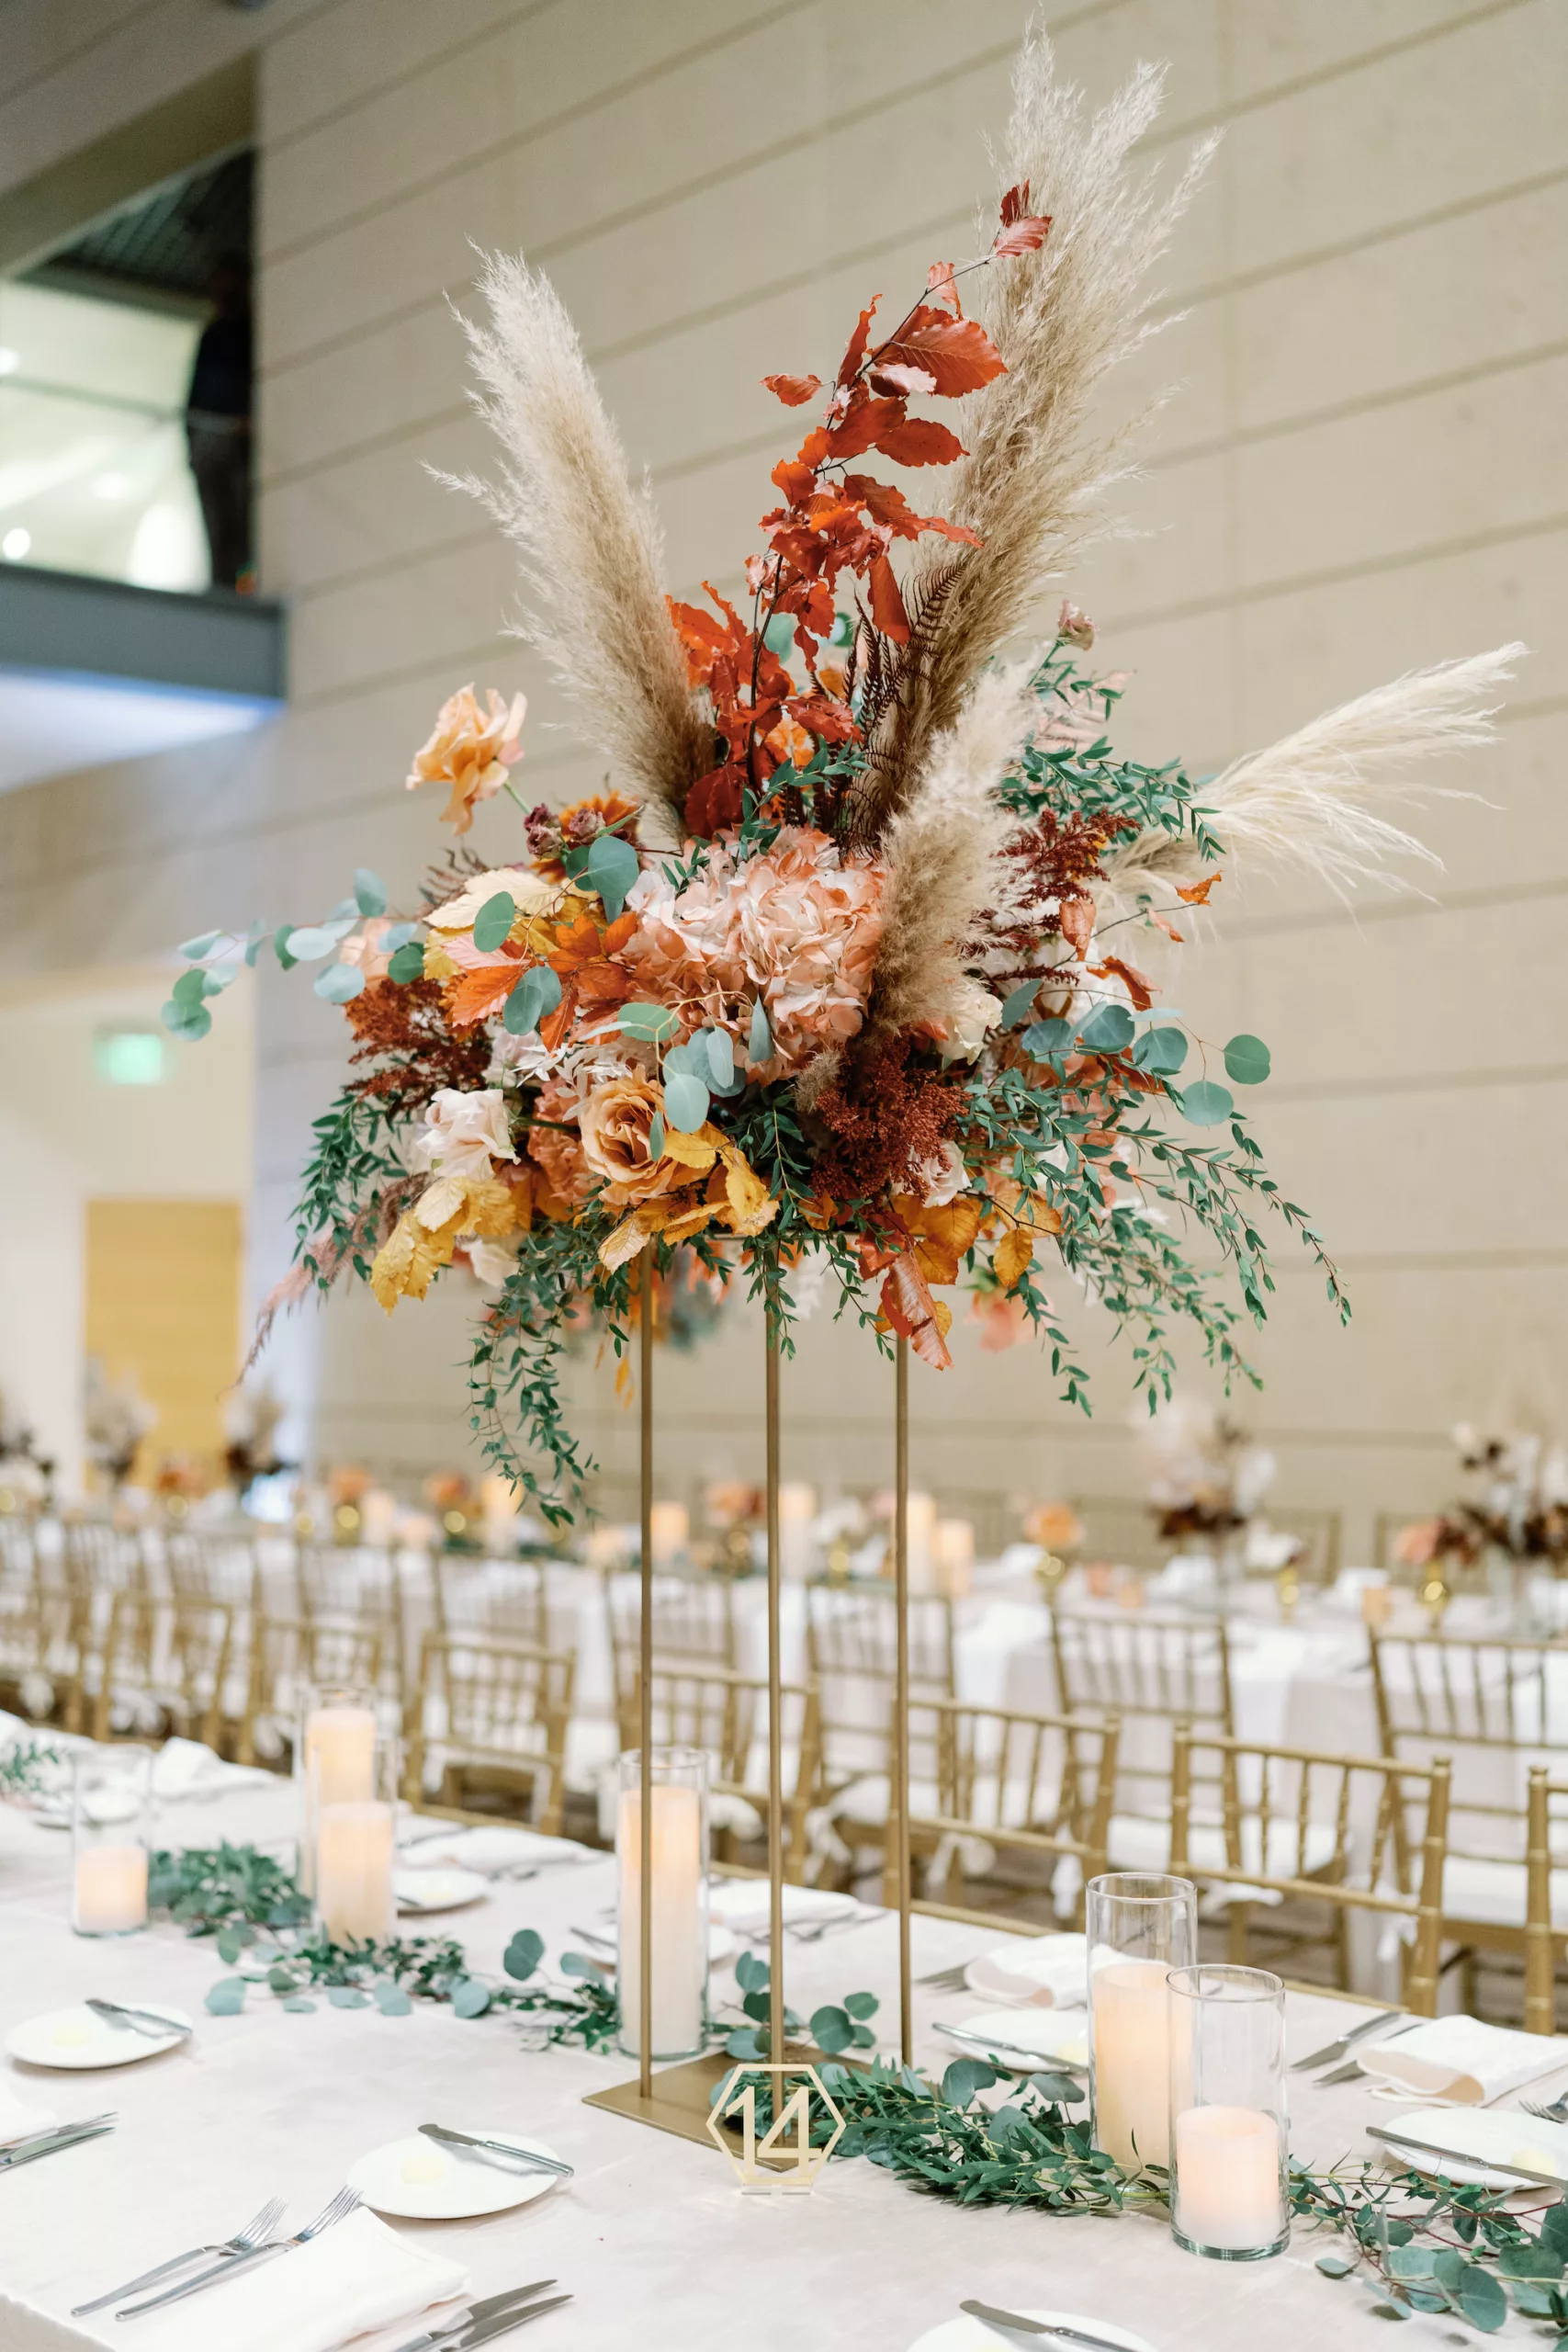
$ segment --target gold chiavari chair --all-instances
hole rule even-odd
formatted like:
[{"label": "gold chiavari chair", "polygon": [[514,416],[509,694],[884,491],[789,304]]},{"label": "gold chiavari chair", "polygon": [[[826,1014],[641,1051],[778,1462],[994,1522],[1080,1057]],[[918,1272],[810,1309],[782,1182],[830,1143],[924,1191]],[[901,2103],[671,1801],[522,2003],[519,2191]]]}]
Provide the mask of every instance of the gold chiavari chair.
[{"label": "gold chiavari chair", "polygon": [[[461,1818],[476,1817],[466,1794],[517,1792],[527,1797],[532,1820],[547,1834],[558,1834],[564,1799],[564,1760],[575,1670],[575,1657],[485,1636],[441,1636],[427,1634],[422,1648],[418,1703],[410,1747],[406,1794],[423,1810]],[[425,1793],[426,1773],[433,1762],[440,1765],[440,1781],[433,1802]]]},{"label": "gold chiavari chair", "polygon": [[471,1561],[446,1554],[435,1562],[434,1592],[437,1631],[456,1634],[471,1630],[546,1648],[552,1646],[548,1563],[538,1561]]},{"label": "gold chiavari chair", "polygon": [[368,1547],[322,1545],[302,1541],[296,1545],[297,1613],[304,1623],[373,1631],[378,1635],[381,1669],[379,1687],[388,1699],[395,1701],[407,1724],[412,1721],[412,1699],[405,1670],[405,1626],[402,1588],[397,1558],[389,1552]]},{"label": "gold chiavari chair", "polygon": [[[956,1861],[962,1875],[965,1849],[972,1840],[1004,1852],[1026,1873],[1008,1890],[1034,1894],[1052,1883],[1063,1860],[1076,1864],[1075,1915],[1081,1917],[1083,1884],[1106,1869],[1120,1727],[1114,1716],[1100,1720],[974,1706],[950,1698],[915,1701],[910,1707],[910,1850]],[[921,1898],[916,1909],[988,1923],[998,1914]]]},{"label": "gold chiavari chair", "polygon": [[33,1526],[17,1516],[0,1521],[0,1697],[9,1706],[36,1720],[49,1720],[59,1714],[80,1713],[80,1657],[73,1640],[73,1617],[67,1589],[39,1546]]},{"label": "gold chiavari chair", "polygon": [[[1529,1832],[1528,1794],[1531,1764],[1554,1749],[1568,1749],[1568,1646],[1557,1642],[1431,1634],[1410,1636],[1368,1633],[1381,1742],[1385,1756],[1427,1762],[1442,1754],[1453,1762],[1450,1845],[1444,1893],[1444,1935],[1464,1954],[1466,2007],[1474,2007],[1474,1953],[1488,1951],[1527,1958]],[[1554,1722],[1552,1679],[1558,1684]]]},{"label": "gold chiavari chair", "polygon": [[[667,1662],[656,1667],[649,1684],[654,1745],[699,1748],[710,1757],[712,1793],[741,1802],[759,1815],[764,1835],[768,1804],[768,1684],[728,1669],[702,1664],[687,1666]],[[807,1857],[806,1818],[817,1793],[819,1746],[816,1693],[805,1687],[784,1685],[781,1729],[786,1876],[798,1879]],[[640,1744],[640,1677],[634,1678],[630,1714],[622,1730],[623,1746],[632,1749]],[[720,1824],[715,1829],[715,1849],[726,1857],[735,1843],[735,1832]]]},{"label": "gold chiavari chair", "polygon": [[380,1688],[383,1636],[378,1626],[276,1618],[261,1612],[252,1622],[246,1711],[236,1747],[236,1761],[254,1764],[260,1756],[276,1759],[292,1747],[303,1693],[307,1689],[370,1691]]},{"label": "gold chiavari chair", "polygon": [[1524,2025],[1527,2031],[1548,2035],[1556,2034],[1556,1974],[1568,1938],[1568,1784],[1551,1781],[1548,1766],[1530,1766],[1527,1804],[1527,1921],[1525,1932],[1525,1984]]},{"label": "gold chiavari chair", "polygon": [[243,1700],[231,1711],[233,1610],[221,1602],[162,1601],[145,1591],[124,1590],[114,1597],[106,1640],[96,1665],[91,1736],[99,1740],[143,1737],[171,1729],[220,1751],[227,1727],[243,1721]]},{"label": "gold chiavari chair", "polygon": [[1066,1714],[1118,1718],[1117,1791],[1108,1838],[1111,1869],[1160,1868],[1169,1815],[1172,1743],[1177,1724],[1196,1724],[1227,1736],[1234,1731],[1229,1640],[1224,1622],[1203,1623],[1139,1614],[1100,1615],[1055,1608],[1051,1616],[1058,1703]]},{"label": "gold chiavari chair", "polygon": [[[808,1676],[818,1698],[820,1731],[820,1796],[828,1817],[852,1831],[848,1849],[863,1846],[883,1852],[885,1873],[891,1869],[893,1848],[887,1833],[891,1797],[891,1729],[897,1668],[897,1608],[893,1590],[852,1591],[822,1584],[807,1587]],[[916,1595],[908,1604],[908,1655],[910,1696],[952,1698],[955,1693],[954,1610],[947,1596]],[[835,1833],[822,1842],[842,1866],[846,1841]]]},{"label": "gold chiavari chair", "polygon": [[[1416,2016],[1436,2015],[1450,1781],[1447,1759],[1421,1766],[1393,1759],[1328,1756],[1197,1733],[1179,1724],[1173,1745],[1170,1837],[1167,1868],[1203,1887],[1237,1890],[1228,1907],[1231,1960],[1246,1965],[1250,1949],[1251,1915],[1258,1901],[1329,1905],[1333,1928],[1325,1939],[1339,1952],[1339,1984],[1347,1987],[1348,1928],[1352,1910],[1412,1923],[1412,1940],[1402,1948],[1403,2002]],[[1194,1790],[1215,1780],[1222,1792],[1223,1815],[1218,1825],[1194,1817]]]},{"label": "gold chiavari chair", "polygon": [[[652,1580],[653,1648],[656,1660],[704,1663],[732,1670],[739,1663],[733,1582],[727,1577],[689,1577],[657,1573]],[[604,1585],[618,1715],[624,1723],[640,1662],[641,1589],[639,1577],[621,1572],[607,1576]]]},{"label": "gold chiavari chair", "polygon": [[66,1694],[66,1728],[81,1730],[85,1702],[83,1685],[88,1660],[101,1653],[114,1600],[120,1593],[143,1594],[149,1590],[145,1556],[138,1536],[99,1519],[75,1519],[63,1521],[61,1566],[69,1611],[69,1642],[79,1663],[76,1679]]}]

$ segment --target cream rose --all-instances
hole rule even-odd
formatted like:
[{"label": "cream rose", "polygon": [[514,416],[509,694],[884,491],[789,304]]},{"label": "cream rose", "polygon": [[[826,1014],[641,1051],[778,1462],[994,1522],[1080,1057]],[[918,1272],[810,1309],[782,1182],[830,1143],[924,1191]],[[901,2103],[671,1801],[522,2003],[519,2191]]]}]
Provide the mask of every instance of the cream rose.
[{"label": "cream rose", "polygon": [[498,1087],[475,1091],[442,1090],[434,1096],[424,1126],[412,1147],[412,1164],[437,1175],[483,1177],[492,1175],[494,1159],[514,1160],[518,1156],[509,1135],[504,1098]]}]

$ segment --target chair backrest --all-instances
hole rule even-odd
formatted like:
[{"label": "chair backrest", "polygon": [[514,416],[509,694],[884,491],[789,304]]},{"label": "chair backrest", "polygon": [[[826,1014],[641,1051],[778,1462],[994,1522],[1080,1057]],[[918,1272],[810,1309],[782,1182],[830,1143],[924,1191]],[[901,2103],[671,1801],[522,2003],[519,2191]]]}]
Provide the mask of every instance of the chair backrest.
[{"label": "chair backrest", "polygon": [[[1021,1856],[1072,1859],[1079,1864],[1080,1884],[1106,1869],[1120,1726],[1113,1716],[1102,1720],[975,1706],[951,1699],[921,1699],[909,1710],[911,1835],[930,1842],[970,1834]],[[921,1903],[915,1907],[940,1911],[946,1906]],[[935,1811],[927,1808],[925,1792],[933,1796]]]},{"label": "chair backrest", "polygon": [[1568,1783],[1552,1781],[1547,1766],[1538,1763],[1529,1769],[1527,1811],[1527,1918],[1525,1933],[1525,1980],[1524,2027],[1527,2031],[1549,2035],[1556,2034],[1556,1962],[1563,1939],[1562,1922],[1553,1920],[1552,1874],[1568,1868]]},{"label": "chair backrest", "polygon": [[1057,1608],[1051,1614],[1059,1701],[1067,1713],[1146,1716],[1203,1724],[1228,1734],[1233,1728],[1229,1640],[1224,1620],[1207,1623],[1128,1612],[1102,1615]]},{"label": "chair backrest", "polygon": [[248,1708],[239,1760],[248,1762],[254,1750],[257,1725],[286,1726],[291,1738],[306,1690],[376,1690],[380,1684],[384,1634],[378,1626],[268,1616],[264,1613],[253,1619]]},{"label": "chair backrest", "polygon": [[[653,1645],[655,1659],[701,1661],[732,1669],[738,1662],[733,1582],[726,1577],[688,1577],[660,1573],[652,1579]],[[637,1673],[640,1656],[641,1588],[639,1577],[623,1572],[607,1576],[604,1586],[610,1643],[616,1690],[623,1700]]]},{"label": "chair backrest", "polygon": [[[811,1683],[818,1697],[824,1770],[829,1782],[839,1787],[852,1778],[887,1770],[891,1697],[896,1683],[897,1618],[893,1590],[861,1591],[817,1584],[807,1588],[808,1653]],[[909,1685],[912,1697],[955,1696],[954,1612],[951,1598],[918,1594],[908,1604]]]},{"label": "chair backrest", "polygon": [[[769,1780],[768,1738],[769,1684],[729,1669],[700,1664],[688,1666],[666,1662],[656,1667],[649,1685],[654,1745],[700,1747],[713,1758],[715,1785],[766,1804]],[[784,1760],[786,1803],[812,1789],[817,1761],[817,1704],[815,1692],[802,1686],[784,1685],[780,1738]],[[630,1707],[622,1724],[623,1745],[628,1749],[640,1744],[640,1677],[633,1682]]]},{"label": "chair backrest", "polygon": [[1450,1807],[1450,1849],[1459,1850],[1461,1839],[1489,1860],[1499,1852],[1498,1822],[1507,1825],[1515,1860],[1525,1810],[1528,1758],[1562,1743],[1568,1723],[1551,1723],[1554,1679],[1560,1711],[1568,1711],[1568,1646],[1562,1643],[1435,1635],[1405,1636],[1369,1632],[1369,1652],[1383,1754],[1421,1762],[1450,1755],[1454,1766]]},{"label": "chair backrest", "polygon": [[472,1561],[447,1555],[438,1557],[435,1566],[435,1593],[438,1628],[453,1634],[474,1630],[549,1649],[551,1630],[548,1563],[541,1562]]},{"label": "chair backrest", "polygon": [[[226,1692],[234,1645],[232,1607],[217,1601],[162,1601],[144,1590],[127,1589],[115,1594],[99,1661],[92,1735],[101,1740],[114,1736],[116,1708],[162,1713],[183,1733],[216,1747],[222,1730]],[[137,1736],[147,1726],[132,1724],[130,1736]]]},{"label": "chair backrest", "polygon": [[417,1706],[413,1713],[407,1788],[417,1803],[423,1785],[427,1750],[434,1746],[447,1761],[447,1771],[465,1761],[521,1768],[530,1776],[538,1824],[550,1832],[558,1828],[563,1795],[562,1774],[575,1672],[575,1656],[481,1634],[450,1636],[430,1634],[422,1645]]},{"label": "chair backrest", "polygon": [[[1417,1765],[1392,1758],[1354,1758],[1237,1740],[1177,1724],[1173,1744],[1168,1871],[1199,1883],[1262,1889],[1283,1899],[1321,1902],[1344,1912],[1353,1908],[1411,1920],[1415,1934],[1404,1953],[1404,2002],[1416,2015],[1435,2015],[1449,1824],[1450,1769],[1446,1759]],[[1224,1814],[1217,1832],[1194,1819],[1193,1792],[1198,1781],[1219,1782]]]},{"label": "chair backrest", "polygon": [[258,1565],[255,1541],[247,1534],[219,1534],[186,1530],[171,1530],[163,1536],[163,1546],[169,1588],[175,1597],[192,1601],[218,1600],[242,1609],[254,1607],[258,1588]]}]

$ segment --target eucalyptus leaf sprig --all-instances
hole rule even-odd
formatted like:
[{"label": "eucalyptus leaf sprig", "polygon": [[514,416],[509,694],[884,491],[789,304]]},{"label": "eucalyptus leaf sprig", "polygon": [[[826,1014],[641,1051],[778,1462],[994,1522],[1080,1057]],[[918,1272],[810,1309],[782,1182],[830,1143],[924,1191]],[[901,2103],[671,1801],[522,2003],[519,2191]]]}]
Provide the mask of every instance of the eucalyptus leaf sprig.
[{"label": "eucalyptus leaf sprig", "polygon": [[[783,2016],[785,2041],[807,2033],[817,2049],[833,2055],[852,2049],[874,2049],[876,2037],[867,2022],[880,2007],[876,1996],[865,1991],[848,1994],[840,2004],[821,2005],[806,2022],[786,2006]],[[746,1951],[737,1960],[735,1971],[744,2013],[753,2023],[729,2031],[723,2044],[727,2053],[735,2059],[766,2061],[770,2055],[770,1965],[754,1953]]]},{"label": "eucalyptus leaf sprig", "polygon": [[22,1801],[46,1794],[67,1760],[58,1748],[35,1741],[15,1743],[0,1754],[0,1800]]},{"label": "eucalyptus leaf sprig", "polygon": [[1292,2165],[1291,2206],[1295,2216],[1336,2232],[1343,2250],[1318,2256],[1316,2268],[1333,2279],[1354,2278],[1371,2293],[1377,2317],[1402,2320],[1416,2312],[1448,2314],[1488,2334],[1502,2328],[1512,2308],[1519,2316],[1552,2324],[1548,2352],[1568,2352],[1568,2204],[1556,2200],[1536,2213],[1509,2209],[1516,2192],[1435,2182],[1412,2170],[1385,2176],[1361,2161],[1318,2173]]}]

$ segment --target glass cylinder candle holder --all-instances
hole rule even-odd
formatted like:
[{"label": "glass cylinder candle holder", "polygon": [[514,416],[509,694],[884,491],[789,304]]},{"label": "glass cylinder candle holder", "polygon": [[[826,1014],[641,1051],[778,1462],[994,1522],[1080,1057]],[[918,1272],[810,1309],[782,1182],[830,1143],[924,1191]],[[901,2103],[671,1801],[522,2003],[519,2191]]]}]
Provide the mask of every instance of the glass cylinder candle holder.
[{"label": "glass cylinder candle holder", "polygon": [[1266,1971],[1238,1966],[1196,1965],[1174,1969],[1168,1976],[1170,2065],[1171,2207],[1173,2236],[1185,2250],[1220,2261],[1252,2261],[1278,2254],[1289,2243],[1288,2126],[1285,2098],[1285,2008],[1283,1981]]},{"label": "glass cylinder candle holder", "polygon": [[74,1759],[73,1802],[73,1928],[82,1937],[118,1937],[145,1928],[148,1917],[149,1859],[153,1841],[152,1774],[154,1752],[146,1746],[125,1744],[81,1749]]},{"label": "glass cylinder candle holder", "polygon": [[1163,1874],[1116,1872],[1091,1879],[1086,1892],[1091,2109],[1095,2144],[1129,2170],[1169,2162],[1169,2052],[1167,1977],[1172,1968],[1189,1966],[1197,1957],[1196,1890],[1190,1882]]},{"label": "glass cylinder candle holder", "polygon": [[397,1741],[377,1732],[372,1715],[372,1736],[367,1755],[353,1745],[346,1755],[331,1738],[318,1738],[309,1756],[306,1773],[308,1819],[310,1825],[310,1886],[320,1928],[333,1941],[342,1944],[384,1939],[391,1933],[395,1917],[393,1880],[398,1771]]},{"label": "glass cylinder candle holder", "polygon": [[300,1691],[293,1749],[294,1775],[301,1794],[298,1874],[304,1892],[312,1893],[316,1834],[315,1807],[319,1798],[330,1803],[368,1801],[375,1795],[376,1757],[379,1729],[376,1692],[360,1686],[305,1686]]},{"label": "glass cylinder candle holder", "polygon": [[[709,1871],[708,1758],[701,1750],[673,1747],[653,1750],[651,1800],[651,2057],[662,2061],[694,2056],[705,2046],[707,2020]],[[634,1751],[621,1755],[616,1842],[618,1882],[618,1972],[621,2047],[631,2055],[641,2055],[641,1809],[640,1755]]]}]

